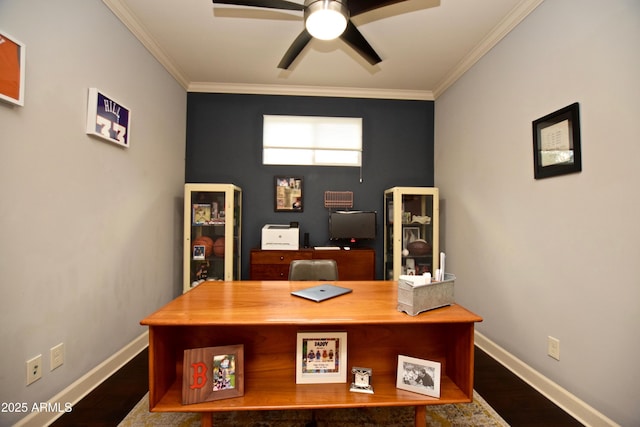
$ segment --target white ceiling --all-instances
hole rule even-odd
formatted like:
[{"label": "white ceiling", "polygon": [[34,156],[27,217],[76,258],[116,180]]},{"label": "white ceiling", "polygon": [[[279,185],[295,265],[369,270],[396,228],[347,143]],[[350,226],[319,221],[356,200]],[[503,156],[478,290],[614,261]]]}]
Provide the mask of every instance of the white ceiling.
[{"label": "white ceiling", "polygon": [[[209,0],[102,0],[187,91],[206,92],[339,96],[434,100],[544,0],[410,0],[356,16],[352,20],[370,44],[382,58],[381,63],[372,67],[341,40],[327,41],[312,40],[288,70],[277,69],[277,65],[291,43],[303,29],[302,12],[214,4]],[[300,4],[304,0],[290,0]]]}]

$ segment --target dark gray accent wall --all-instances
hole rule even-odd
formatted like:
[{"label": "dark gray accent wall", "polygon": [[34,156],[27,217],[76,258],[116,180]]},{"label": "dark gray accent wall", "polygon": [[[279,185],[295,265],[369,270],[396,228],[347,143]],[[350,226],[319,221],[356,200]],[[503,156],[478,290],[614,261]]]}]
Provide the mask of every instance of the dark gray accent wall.
[{"label": "dark gray accent wall", "polygon": [[[242,279],[249,279],[249,250],[260,246],[261,229],[264,224],[287,224],[291,221],[299,221],[301,241],[304,232],[309,233],[311,246],[328,246],[328,211],[323,205],[324,191],[352,191],[354,195],[354,209],[378,211],[378,238],[369,245],[376,249],[376,277],[382,280],[383,248],[383,193],[385,189],[397,186],[434,186],[434,101],[420,101],[226,94],[189,93],[187,103],[186,182],[199,183],[233,183],[243,189],[242,245]],[[314,166],[266,166],[262,164],[262,120],[264,114],[363,117],[363,168]],[[304,211],[299,213],[274,213],[274,179],[276,175],[302,176],[304,180]]]}]

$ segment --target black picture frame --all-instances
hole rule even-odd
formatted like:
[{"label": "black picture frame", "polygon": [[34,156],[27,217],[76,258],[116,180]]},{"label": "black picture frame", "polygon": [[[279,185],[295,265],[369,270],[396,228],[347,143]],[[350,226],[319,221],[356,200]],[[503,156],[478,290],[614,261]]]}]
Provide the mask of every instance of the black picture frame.
[{"label": "black picture frame", "polygon": [[302,212],[304,207],[303,198],[303,178],[298,176],[274,176],[274,212]]},{"label": "black picture frame", "polygon": [[578,172],[582,171],[579,103],[576,102],[538,119],[532,122],[533,134],[534,179],[540,179]]}]

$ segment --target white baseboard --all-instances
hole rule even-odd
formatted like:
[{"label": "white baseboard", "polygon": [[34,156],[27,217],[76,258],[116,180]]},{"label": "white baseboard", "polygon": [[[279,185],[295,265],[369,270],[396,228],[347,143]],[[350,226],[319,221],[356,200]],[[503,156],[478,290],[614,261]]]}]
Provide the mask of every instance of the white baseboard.
[{"label": "white baseboard", "polygon": [[[148,331],[145,332],[100,364],[56,395],[48,401],[52,406],[61,401],[64,411],[64,403],[71,403],[73,406],[142,351],[148,346]],[[48,426],[61,416],[64,415],[64,412],[33,412],[14,425],[14,427],[35,427]]]},{"label": "white baseboard", "polygon": [[619,425],[586,403],[557,384],[548,379],[502,348],[477,331],[475,331],[475,344],[481,349],[531,386],[577,420],[586,426],[593,427],[610,427]]}]

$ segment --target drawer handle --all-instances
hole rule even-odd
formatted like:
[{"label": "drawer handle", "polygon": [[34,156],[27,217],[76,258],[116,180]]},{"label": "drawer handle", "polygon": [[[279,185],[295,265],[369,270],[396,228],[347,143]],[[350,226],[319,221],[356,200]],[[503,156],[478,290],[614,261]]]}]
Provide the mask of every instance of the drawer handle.
[{"label": "drawer handle", "polygon": [[281,272],[280,275],[280,277],[284,277],[284,273]]},{"label": "drawer handle", "polygon": [[280,256],[280,260],[284,260],[284,256]]}]

